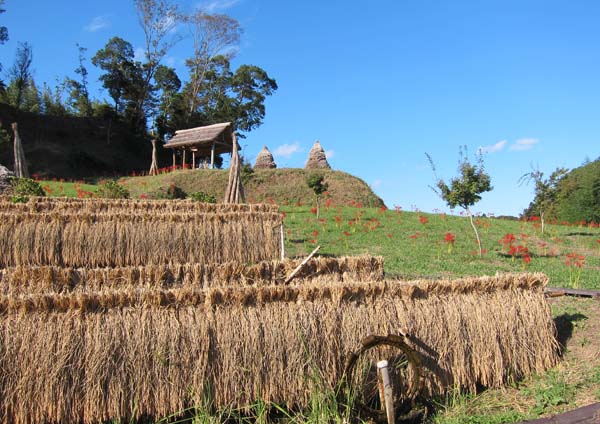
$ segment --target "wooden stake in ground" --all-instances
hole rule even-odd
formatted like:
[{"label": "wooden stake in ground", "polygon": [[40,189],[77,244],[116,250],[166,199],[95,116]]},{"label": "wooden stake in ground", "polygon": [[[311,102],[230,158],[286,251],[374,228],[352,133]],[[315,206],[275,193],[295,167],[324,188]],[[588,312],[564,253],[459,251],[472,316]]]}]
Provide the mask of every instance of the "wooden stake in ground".
[{"label": "wooden stake in ground", "polygon": [[152,160],[149,172],[149,175],[157,175],[158,173],[157,156],[157,152],[156,141],[157,140],[153,139],[151,140],[152,146]]},{"label": "wooden stake in ground", "polygon": [[24,152],[18,130],[18,126],[16,122],[12,123],[12,127],[14,134],[14,173],[17,178],[29,178],[29,174]]},{"label": "wooden stake in ground", "polygon": [[245,197],[241,179],[240,164],[237,140],[234,132],[233,135],[233,146],[230,167],[229,178],[224,200],[224,203],[245,203]]}]

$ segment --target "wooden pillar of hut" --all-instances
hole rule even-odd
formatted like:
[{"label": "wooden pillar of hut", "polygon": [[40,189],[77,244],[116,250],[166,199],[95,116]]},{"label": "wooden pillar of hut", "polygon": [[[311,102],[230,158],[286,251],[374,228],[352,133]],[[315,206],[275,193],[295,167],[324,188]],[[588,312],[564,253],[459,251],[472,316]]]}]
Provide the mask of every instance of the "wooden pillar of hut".
[{"label": "wooden pillar of hut", "polygon": [[176,169],[176,149],[173,149],[173,166],[172,164],[173,170]]},{"label": "wooden pillar of hut", "polygon": [[152,157],[151,166],[149,171],[149,175],[156,175],[158,174],[157,155],[156,138],[151,140],[152,146]]},{"label": "wooden pillar of hut", "polygon": [[186,163],[186,151],[188,151],[184,148],[183,147],[182,164],[182,169],[185,169]]},{"label": "wooden pillar of hut", "polygon": [[18,126],[16,122],[11,124],[14,134],[14,147],[13,151],[14,155],[14,173],[17,178],[28,178],[29,174],[27,165],[20,137],[18,130]]},{"label": "wooden pillar of hut", "polygon": [[193,148],[191,149],[192,153],[192,169],[196,169],[196,154],[197,148]]},{"label": "wooden pillar of hut", "polygon": [[211,148],[211,169],[214,169],[215,155],[215,141],[213,140]]}]

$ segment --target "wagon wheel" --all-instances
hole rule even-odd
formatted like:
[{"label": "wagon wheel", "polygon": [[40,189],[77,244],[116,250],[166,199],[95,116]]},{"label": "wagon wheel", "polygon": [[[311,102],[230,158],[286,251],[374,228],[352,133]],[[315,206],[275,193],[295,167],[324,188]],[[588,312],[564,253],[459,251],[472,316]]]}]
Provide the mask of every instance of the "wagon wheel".
[{"label": "wagon wheel", "polygon": [[420,388],[421,379],[420,370],[421,363],[418,354],[407,344],[405,336],[393,335],[383,336],[371,335],[362,340],[360,349],[356,352],[349,355],[346,362],[342,385],[346,400],[351,402],[361,415],[365,415],[379,422],[385,422],[386,418],[385,411],[380,401],[377,370],[376,363],[384,359],[388,361],[391,380],[394,392],[394,405],[397,415],[408,417],[414,415],[415,400]]}]

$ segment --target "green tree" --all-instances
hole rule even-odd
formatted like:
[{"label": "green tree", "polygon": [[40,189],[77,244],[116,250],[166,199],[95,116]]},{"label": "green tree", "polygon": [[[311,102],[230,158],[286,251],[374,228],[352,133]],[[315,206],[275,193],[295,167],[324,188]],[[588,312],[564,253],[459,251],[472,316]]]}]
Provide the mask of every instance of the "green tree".
[{"label": "green tree", "polygon": [[551,174],[549,178],[544,179],[544,173],[537,168],[532,167],[531,171],[519,177],[519,184],[533,182],[534,184],[534,200],[529,207],[526,215],[531,215],[535,210],[539,214],[541,222],[541,230],[543,234],[545,230],[545,218],[547,213],[554,205],[558,193],[557,186],[559,182],[569,171],[565,168],[558,168]]},{"label": "green tree", "polygon": [[[7,28],[4,26],[0,26],[0,44],[4,44],[9,39],[8,32]],[[5,0],[0,0],[0,14],[4,13],[5,9],[3,8]],[[0,86],[4,87],[4,82],[0,79]],[[0,73],[2,70],[2,64],[0,64]]]},{"label": "green tree", "polygon": [[107,43],[104,48],[96,52],[91,60],[94,65],[106,72],[99,78],[105,88],[108,92],[114,103],[114,108],[117,113],[123,113],[126,105],[126,100],[130,99],[135,96],[135,86],[140,84],[141,73],[140,66],[134,61],[134,53],[132,45],[125,40],[119,37],[113,37]]},{"label": "green tree", "polygon": [[316,210],[317,208],[316,218],[319,219],[320,213],[320,198],[322,194],[326,192],[328,188],[328,184],[324,182],[324,175],[319,173],[312,173],[307,176],[306,182],[309,188],[314,192],[316,200]]},{"label": "green tree", "polygon": [[26,42],[22,43],[20,41],[17,49],[15,61],[9,72],[10,81],[9,86],[9,101],[13,106],[19,110],[21,109],[26,91],[32,78],[31,66],[33,58],[32,46]]},{"label": "green tree", "polygon": [[159,139],[164,140],[167,135],[172,136],[177,128],[176,124],[174,123],[175,115],[179,113],[183,114],[183,110],[179,107],[181,104],[179,93],[182,84],[174,69],[160,64],[156,71],[155,78],[155,86],[159,95],[159,99],[157,113],[155,120],[155,125]]},{"label": "green tree", "polygon": [[436,180],[436,187],[431,188],[446,202],[449,207],[453,209],[458,206],[464,209],[469,217],[470,223],[475,233],[478,245],[479,252],[479,256],[483,257],[482,243],[476,226],[473,220],[473,216],[470,208],[481,199],[481,194],[492,190],[491,181],[490,176],[485,172],[482,153],[478,153],[476,165],[469,162],[466,148],[461,148],[459,152],[460,156],[458,170],[459,176],[452,178],[449,185],[437,176],[434,163],[430,155],[425,153],[432,167]]},{"label": "green tree", "polygon": [[166,54],[181,38],[174,30],[179,20],[179,15],[176,6],[171,4],[164,0],[134,0],[139,22],[144,34],[144,51],[145,61],[141,66],[140,78],[136,87],[135,95],[132,99],[132,115],[139,129],[145,129],[147,116],[156,116],[155,104],[153,96],[155,89],[153,83],[157,70]]},{"label": "green tree", "polygon": [[78,52],[78,58],[79,66],[75,69],[75,73],[79,75],[79,80],[68,78],[65,79],[65,84],[68,91],[68,102],[69,106],[75,114],[79,116],[88,117],[92,115],[92,103],[89,95],[87,78],[88,72],[84,62],[86,61],[85,54],[87,49],[77,44]]}]

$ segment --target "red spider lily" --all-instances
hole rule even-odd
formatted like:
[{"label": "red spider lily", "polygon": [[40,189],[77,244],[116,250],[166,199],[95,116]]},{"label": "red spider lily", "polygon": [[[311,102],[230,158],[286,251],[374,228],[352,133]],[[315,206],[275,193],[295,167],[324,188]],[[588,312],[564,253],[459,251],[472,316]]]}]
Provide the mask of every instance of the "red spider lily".
[{"label": "red spider lily", "polygon": [[148,199],[148,195],[146,194],[140,194],[139,197],[139,199]]},{"label": "red spider lily", "polygon": [[316,215],[317,211],[317,208],[316,207],[312,207],[310,210],[310,212],[314,215]]},{"label": "red spider lily", "polygon": [[424,225],[426,225],[428,222],[428,218],[425,216],[420,216],[419,219],[420,223]]},{"label": "red spider lily", "polygon": [[390,233],[386,233],[386,235],[388,238],[392,238],[393,235]]},{"label": "red spider lily", "polygon": [[523,261],[526,265],[530,264],[531,260],[531,256],[529,254],[525,254],[523,257]]},{"label": "red spider lily", "polygon": [[504,245],[512,246],[512,242],[513,244],[516,240],[516,237],[512,233],[508,233],[498,242]]},{"label": "red spider lily", "polygon": [[316,237],[314,238],[318,237],[319,233],[319,231],[318,230],[314,230],[312,233],[313,237]]},{"label": "red spider lily", "polygon": [[529,221],[534,222],[540,221],[540,217],[538,216],[533,216],[529,218]]},{"label": "red spider lily", "polygon": [[343,235],[347,237],[351,236],[349,235],[351,234],[347,231],[343,231]]},{"label": "red spider lily", "polygon": [[378,209],[378,213],[383,213],[387,211],[387,207],[384,205]]},{"label": "red spider lily", "polygon": [[409,238],[413,239],[411,240],[415,240],[419,237],[419,233],[417,232],[416,232],[415,233],[409,236]]},{"label": "red spider lily", "polygon": [[586,260],[585,256],[572,252],[566,255],[568,259],[564,261],[565,266],[569,267],[569,281],[572,287],[578,288],[579,286],[582,270],[585,264]]},{"label": "red spider lily", "polygon": [[454,244],[455,240],[455,236],[453,233],[449,232],[445,233],[444,242],[451,244]]},{"label": "red spider lily", "polygon": [[448,252],[449,254],[452,253],[454,245],[456,238],[454,234],[450,232],[446,232],[444,239],[444,242],[447,243],[448,247]]}]

